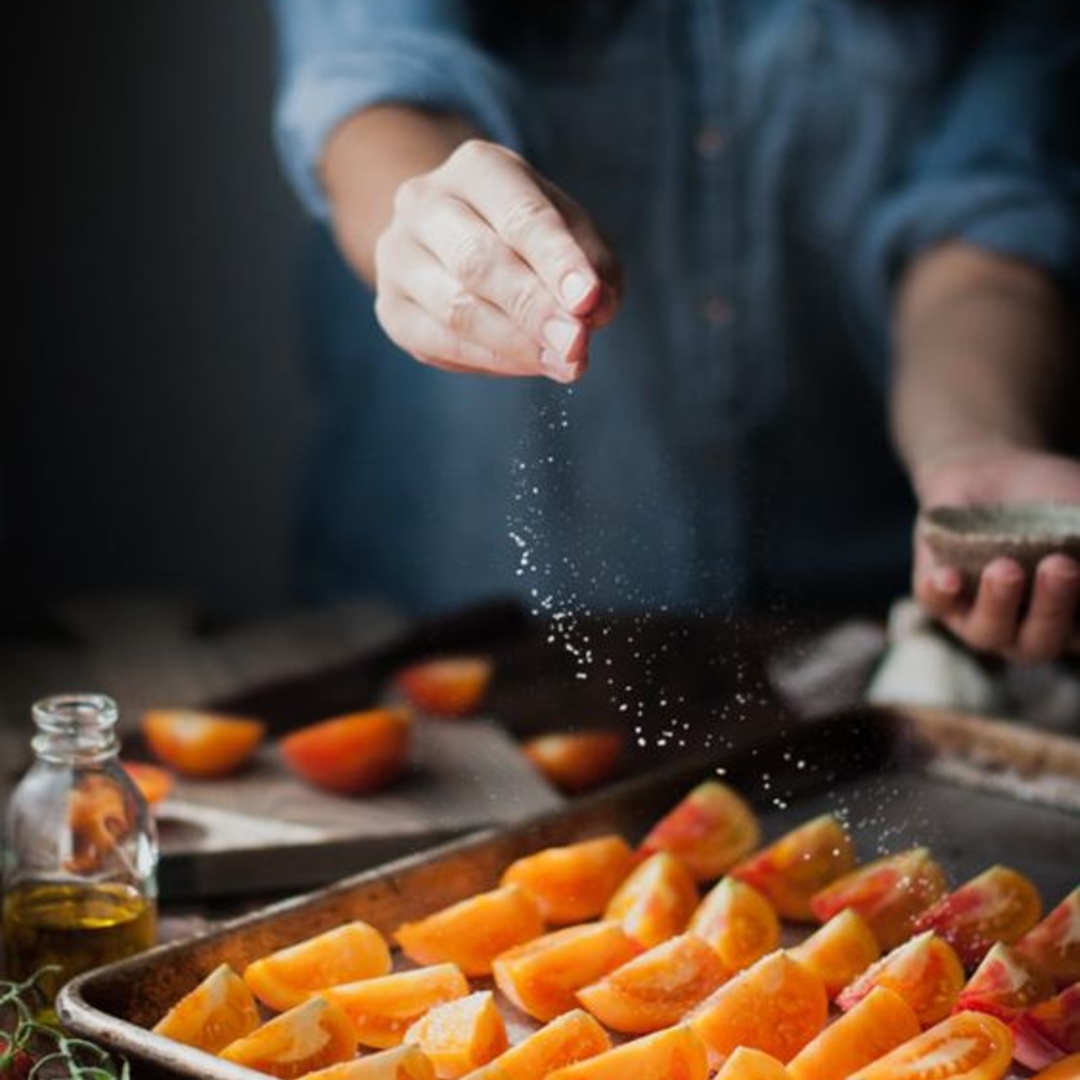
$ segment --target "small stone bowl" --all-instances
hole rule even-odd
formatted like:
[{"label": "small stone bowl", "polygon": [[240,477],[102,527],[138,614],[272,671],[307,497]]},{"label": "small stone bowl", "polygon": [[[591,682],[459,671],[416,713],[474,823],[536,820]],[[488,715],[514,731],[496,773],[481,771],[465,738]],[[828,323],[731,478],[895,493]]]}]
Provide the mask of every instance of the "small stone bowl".
[{"label": "small stone bowl", "polygon": [[919,517],[918,527],[920,534],[941,563],[955,567],[971,577],[977,577],[985,566],[996,558],[1005,556],[1015,559],[1030,577],[1042,558],[1053,553],[1063,553],[1080,562],[1080,505],[1048,502],[941,506],[925,511]]}]

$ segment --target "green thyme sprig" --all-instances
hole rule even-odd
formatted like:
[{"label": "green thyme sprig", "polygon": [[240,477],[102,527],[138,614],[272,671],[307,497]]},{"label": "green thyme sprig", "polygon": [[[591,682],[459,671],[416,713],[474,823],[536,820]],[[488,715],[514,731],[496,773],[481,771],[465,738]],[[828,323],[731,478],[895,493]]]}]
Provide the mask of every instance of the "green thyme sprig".
[{"label": "green thyme sprig", "polygon": [[47,966],[22,982],[0,981],[0,1022],[5,1030],[10,1022],[11,1034],[5,1034],[5,1045],[0,1046],[0,1077],[25,1076],[27,1080],[42,1080],[67,1077],[71,1080],[130,1080],[130,1070],[127,1062],[121,1058],[115,1058],[103,1049],[88,1041],[68,1036],[62,1030],[35,1019],[45,1000],[38,982],[48,973],[58,969]]}]

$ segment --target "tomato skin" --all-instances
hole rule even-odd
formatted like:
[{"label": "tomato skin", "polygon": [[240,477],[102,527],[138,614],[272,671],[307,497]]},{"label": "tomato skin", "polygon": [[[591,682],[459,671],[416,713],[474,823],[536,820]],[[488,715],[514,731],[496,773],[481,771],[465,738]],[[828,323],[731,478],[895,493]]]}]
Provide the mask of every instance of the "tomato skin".
[{"label": "tomato skin", "polygon": [[1010,944],[1037,925],[1042,912],[1042,900],[1036,887],[1027,877],[1006,866],[996,864],[937,901],[915,919],[913,929],[915,933],[932,930],[955,949],[969,971],[978,965],[995,942]]},{"label": "tomato skin", "polygon": [[1020,1014],[1012,1023],[1012,1030],[1016,1040],[1016,1058],[1031,1070],[1044,1068],[1071,1053],[1080,1052],[1080,983],[1075,983],[1056,996],[1038,1004]]},{"label": "tomato skin", "polygon": [[1013,1051],[1013,1039],[1008,1027],[996,1018],[983,1013],[963,1012],[952,1015],[851,1076],[846,1080],[1002,1080],[1009,1070]]},{"label": "tomato skin", "polygon": [[619,731],[588,731],[544,734],[530,739],[522,747],[524,754],[538,771],[565,794],[578,794],[592,789],[608,781],[617,771],[623,748],[623,736]]},{"label": "tomato skin", "polygon": [[25,1050],[19,1049],[12,1054],[9,1061],[6,1056],[11,1052],[11,1044],[5,1035],[0,1034],[0,1063],[3,1067],[3,1071],[0,1075],[5,1080],[27,1080],[35,1062]]},{"label": "tomato skin", "polygon": [[216,778],[236,771],[248,762],[264,738],[266,727],[262,721],[253,718],[181,709],[156,709],[144,713],[141,724],[143,735],[156,758],[185,776],[203,779]]},{"label": "tomato skin", "polygon": [[488,658],[479,656],[445,656],[417,662],[399,670],[392,679],[393,688],[410,706],[434,716],[449,717],[462,717],[475,712],[483,700],[494,672],[494,666]]},{"label": "tomato skin", "polygon": [[1033,963],[1035,967],[1053,980],[1060,990],[1080,980],[1080,885],[1059,903],[1047,916],[1016,943],[1016,950]]},{"label": "tomato skin", "polygon": [[404,709],[383,708],[335,717],[306,726],[281,739],[278,747],[286,764],[303,779],[320,788],[342,795],[356,795],[378,790],[399,777],[408,761],[411,739],[411,714]]}]

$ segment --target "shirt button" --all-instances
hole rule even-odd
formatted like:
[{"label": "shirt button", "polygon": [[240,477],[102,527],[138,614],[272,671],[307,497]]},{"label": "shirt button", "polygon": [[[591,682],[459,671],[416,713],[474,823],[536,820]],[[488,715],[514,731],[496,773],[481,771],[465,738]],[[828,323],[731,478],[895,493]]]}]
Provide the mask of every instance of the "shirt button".
[{"label": "shirt button", "polygon": [[699,129],[695,138],[695,149],[699,156],[707,160],[715,160],[720,157],[726,148],[727,138],[723,130],[714,126],[705,126]]},{"label": "shirt button", "polygon": [[717,327],[723,326],[731,322],[734,316],[734,311],[731,303],[726,297],[719,295],[714,295],[707,298],[702,305],[701,310],[702,317],[712,326]]}]

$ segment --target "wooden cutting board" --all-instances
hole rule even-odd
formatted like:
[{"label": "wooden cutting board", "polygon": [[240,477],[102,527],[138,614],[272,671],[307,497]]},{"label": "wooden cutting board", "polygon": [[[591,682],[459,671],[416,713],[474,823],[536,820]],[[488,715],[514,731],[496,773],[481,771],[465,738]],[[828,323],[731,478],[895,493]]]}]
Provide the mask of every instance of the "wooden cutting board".
[{"label": "wooden cutting board", "polygon": [[561,805],[562,800],[528,763],[513,740],[494,722],[483,720],[440,720],[417,718],[411,772],[385,791],[369,796],[342,797],[313,788],[288,772],[272,745],[240,776],[212,781],[179,780],[172,793],[156,810],[161,850],[160,883],[163,900],[289,891],[322,885],[365,868],[481,828],[517,822]]}]

